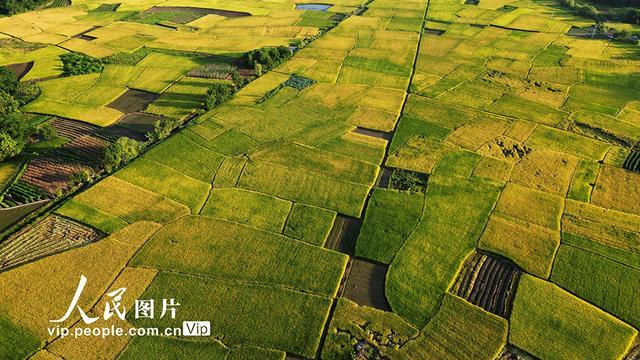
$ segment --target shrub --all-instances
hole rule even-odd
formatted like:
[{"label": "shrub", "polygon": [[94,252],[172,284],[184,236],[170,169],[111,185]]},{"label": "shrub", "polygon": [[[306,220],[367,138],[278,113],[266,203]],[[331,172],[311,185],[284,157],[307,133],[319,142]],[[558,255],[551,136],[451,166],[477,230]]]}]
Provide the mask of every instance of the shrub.
[{"label": "shrub", "polygon": [[258,63],[254,63],[254,67],[255,75],[258,76],[262,76],[262,72],[263,68],[262,64]]},{"label": "shrub", "polygon": [[24,147],[24,143],[19,142],[14,139],[8,135],[4,133],[0,132],[0,162],[6,159],[14,156],[20,153]]},{"label": "shrub", "polygon": [[110,172],[124,165],[135,158],[139,153],[142,147],[140,142],[126,137],[119,137],[117,141],[111,144],[106,148],[104,153],[103,164],[107,172]]},{"label": "shrub", "polygon": [[205,109],[209,110],[228,99],[233,95],[234,91],[234,86],[227,84],[213,84],[208,90],[206,95],[205,102]]},{"label": "shrub", "polygon": [[41,138],[47,140],[51,139],[57,136],[57,132],[55,128],[49,123],[44,123],[36,127],[34,133]]},{"label": "shrub", "polygon": [[237,70],[238,69],[234,69],[231,74],[232,81],[234,85],[236,88],[240,88],[243,85],[244,81]]},{"label": "shrub", "polygon": [[71,180],[73,184],[78,184],[84,182],[90,182],[92,177],[88,170],[82,170],[82,171],[75,173],[71,176]]},{"label": "shrub", "polygon": [[91,73],[98,72],[102,71],[103,67],[102,61],[83,54],[75,53],[68,53],[60,56],[63,63],[63,70],[64,74],[68,76],[73,75],[78,75]]}]

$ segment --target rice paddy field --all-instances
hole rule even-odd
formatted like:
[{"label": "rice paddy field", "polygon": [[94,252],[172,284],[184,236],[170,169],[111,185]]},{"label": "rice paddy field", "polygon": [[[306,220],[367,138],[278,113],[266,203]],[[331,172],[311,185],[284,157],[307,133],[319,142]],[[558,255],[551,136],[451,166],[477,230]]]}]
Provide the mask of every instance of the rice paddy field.
[{"label": "rice paddy field", "polygon": [[[97,0],[76,1],[0,18],[0,64],[41,89],[40,96],[20,108],[35,123],[52,125],[57,138],[29,146],[41,150],[0,163],[0,359],[620,359],[640,360],[640,46],[602,36],[585,36],[595,21],[575,15],[554,0],[331,0],[315,3],[286,0],[122,0],[114,4]],[[104,150],[126,141],[142,144],[128,162],[107,171],[103,165]],[[63,60],[71,54],[96,60],[100,67],[86,73],[70,74]],[[208,332],[190,336],[185,321],[208,321]],[[121,327],[123,336],[75,335]],[[151,300],[155,315],[142,316],[139,300]],[[640,25],[610,24],[639,37]],[[288,54],[274,63],[260,62],[271,51]],[[159,334],[141,335],[132,330],[159,329]]]}]

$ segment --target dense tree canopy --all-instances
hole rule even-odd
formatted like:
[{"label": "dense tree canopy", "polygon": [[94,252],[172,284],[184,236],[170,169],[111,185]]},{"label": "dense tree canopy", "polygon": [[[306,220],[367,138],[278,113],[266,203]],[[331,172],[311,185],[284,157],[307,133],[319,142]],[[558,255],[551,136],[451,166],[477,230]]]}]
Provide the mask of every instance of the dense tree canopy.
[{"label": "dense tree canopy", "polygon": [[0,0],[0,14],[11,15],[32,10],[46,3],[46,0]]},{"label": "dense tree canopy", "polygon": [[36,85],[30,84],[23,84],[19,82],[14,72],[5,68],[0,68],[0,161],[18,154],[22,151],[29,134],[29,129],[20,112],[19,108],[39,95],[39,89]]}]

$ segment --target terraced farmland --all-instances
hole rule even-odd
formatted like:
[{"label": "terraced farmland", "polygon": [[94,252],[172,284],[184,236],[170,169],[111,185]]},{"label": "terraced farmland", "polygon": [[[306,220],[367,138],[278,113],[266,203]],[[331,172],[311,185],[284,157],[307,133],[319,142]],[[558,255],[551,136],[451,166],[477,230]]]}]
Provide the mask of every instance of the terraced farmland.
[{"label": "terraced farmland", "polygon": [[[637,359],[640,327],[640,70],[639,24],[598,23],[557,1],[427,0],[332,0],[321,3],[253,0],[125,1],[116,4],[79,0],[69,3],[57,1],[49,8],[0,18],[0,65],[14,71],[24,84],[35,82],[42,92],[33,100],[18,105],[30,129],[25,150],[0,164],[0,359],[594,359]],[[122,336],[62,336],[54,330],[98,332],[113,326],[125,331]],[[186,335],[185,321],[209,321],[209,330],[196,337]],[[151,314],[143,312],[138,300],[153,300]],[[135,329],[160,329],[158,334],[137,335]],[[65,315],[75,293],[78,300]]]}]

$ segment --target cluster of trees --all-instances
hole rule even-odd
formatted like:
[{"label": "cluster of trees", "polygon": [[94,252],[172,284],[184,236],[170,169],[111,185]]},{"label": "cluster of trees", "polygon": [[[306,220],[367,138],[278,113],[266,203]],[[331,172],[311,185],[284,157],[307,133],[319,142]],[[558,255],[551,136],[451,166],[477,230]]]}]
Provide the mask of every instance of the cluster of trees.
[{"label": "cluster of trees", "polygon": [[599,10],[595,6],[585,3],[578,2],[574,0],[560,0],[561,4],[567,7],[577,14],[595,20],[598,24],[608,20],[633,24],[640,24],[640,9],[637,7],[640,6],[640,0],[591,0],[595,3],[601,4],[610,7],[603,11]]},{"label": "cluster of trees", "polygon": [[103,165],[106,171],[110,172],[123,166],[138,156],[143,148],[143,144],[135,140],[125,137],[120,137],[106,148],[104,152]]},{"label": "cluster of trees", "polygon": [[102,61],[83,54],[77,53],[67,53],[60,56],[63,63],[63,70],[64,74],[68,76],[86,74],[91,73],[98,72],[102,71],[103,67]]},{"label": "cluster of trees", "polygon": [[33,10],[41,6],[47,2],[47,0],[0,0],[0,14],[7,15],[13,15],[19,13],[28,11]]},{"label": "cluster of trees", "polygon": [[261,76],[263,71],[269,71],[292,56],[293,54],[292,50],[285,46],[281,46],[279,47],[269,47],[253,50],[247,54],[247,60],[250,65],[254,67],[257,76]]},{"label": "cluster of trees", "polygon": [[204,106],[206,110],[210,110],[227,100],[235,93],[235,88],[233,85],[221,83],[216,83],[211,86],[208,90],[206,95],[205,100]]},{"label": "cluster of trees", "polygon": [[27,140],[35,129],[30,129],[21,112],[20,107],[37,97],[40,93],[40,89],[35,84],[23,84],[19,82],[15,73],[7,68],[0,68],[0,161],[3,161],[18,154],[23,150]]}]

